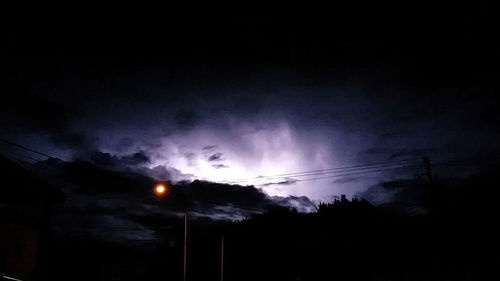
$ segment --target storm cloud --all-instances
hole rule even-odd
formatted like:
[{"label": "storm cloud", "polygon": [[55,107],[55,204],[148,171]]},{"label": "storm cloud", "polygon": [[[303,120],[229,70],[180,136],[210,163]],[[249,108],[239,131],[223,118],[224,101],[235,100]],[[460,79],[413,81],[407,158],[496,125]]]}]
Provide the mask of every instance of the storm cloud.
[{"label": "storm cloud", "polygon": [[[382,182],[422,173],[421,167],[405,171],[352,175],[347,179],[338,178],[302,181],[262,180],[267,176],[408,159],[473,157],[499,151],[498,114],[499,101],[491,96],[498,90],[495,48],[497,44],[486,31],[493,28],[478,14],[471,15],[471,20],[459,20],[458,28],[452,32],[437,17],[423,23],[420,17],[403,16],[397,20],[407,23],[406,27],[394,26],[393,22],[367,13],[363,18],[371,18],[374,26],[358,25],[349,18],[320,16],[299,23],[292,17],[233,18],[221,20],[197,19],[177,30],[168,29],[168,40],[152,29],[112,29],[113,40],[108,39],[105,26],[95,26],[95,32],[82,32],[82,27],[67,32],[49,28],[18,29],[9,34],[9,55],[2,67],[6,79],[2,86],[1,116],[3,120],[16,120],[3,126],[3,137],[69,161],[79,159],[122,171],[129,169],[145,176],[176,182],[197,179],[207,181],[255,185],[270,196],[306,196],[312,200],[327,201],[340,194],[354,195]],[[41,34],[50,39],[37,55],[27,56]],[[444,29],[455,40],[444,40],[441,35]],[[105,34],[95,46],[93,35]]]},{"label": "storm cloud", "polygon": [[[124,240],[135,238],[145,240],[153,238],[157,230],[144,223],[154,218],[163,218],[168,221],[187,212],[195,219],[207,218],[213,220],[240,220],[253,214],[261,213],[278,208],[294,208],[299,211],[306,212],[314,210],[316,204],[305,197],[271,197],[255,187],[214,183],[196,180],[191,182],[186,181],[175,184],[167,183],[168,195],[163,198],[157,198],[151,189],[158,180],[144,175],[145,171],[139,172],[110,170],[85,161],[65,162],[53,159],[37,163],[29,168],[66,193],[66,202],[60,216],[56,218],[56,229],[64,234],[71,235],[93,234],[93,229],[129,229],[133,230],[118,237],[112,232],[105,234],[100,233],[96,238]],[[154,167],[155,172],[160,168]]]}]

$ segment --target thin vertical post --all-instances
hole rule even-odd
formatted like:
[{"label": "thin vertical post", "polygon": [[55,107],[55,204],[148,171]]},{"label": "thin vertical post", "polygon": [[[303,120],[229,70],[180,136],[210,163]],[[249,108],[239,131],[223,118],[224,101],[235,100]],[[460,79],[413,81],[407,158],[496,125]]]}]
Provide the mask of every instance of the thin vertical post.
[{"label": "thin vertical post", "polygon": [[222,235],[221,244],[221,252],[220,273],[220,280],[223,281],[224,277],[224,238]]},{"label": "thin vertical post", "polygon": [[184,226],[185,224],[184,231],[184,250],[183,267],[183,280],[186,281],[186,264],[187,258],[186,260],[187,252],[187,211],[184,216]]},{"label": "thin vertical post", "polygon": [[440,185],[438,184],[434,184],[431,166],[430,161],[428,157],[423,157],[423,160],[426,167],[426,174],[428,178],[429,184],[429,206],[433,213],[437,214],[438,213],[439,213],[443,203],[444,203],[444,191]]}]

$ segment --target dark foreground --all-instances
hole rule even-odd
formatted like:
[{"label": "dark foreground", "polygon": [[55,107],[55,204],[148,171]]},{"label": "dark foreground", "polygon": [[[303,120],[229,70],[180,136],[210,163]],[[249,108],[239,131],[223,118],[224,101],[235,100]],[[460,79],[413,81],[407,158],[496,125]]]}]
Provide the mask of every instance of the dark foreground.
[{"label": "dark foreground", "polygon": [[[286,209],[277,209],[236,223],[217,223],[207,220],[189,220],[187,259],[187,280],[220,280],[221,239],[224,235],[224,280],[497,280],[500,261],[497,211],[498,201],[495,181],[477,178],[452,188],[436,185],[435,190],[441,190],[441,194],[435,194],[427,201],[426,214],[414,206],[405,208],[398,206],[375,207],[363,200],[349,200],[342,198],[329,204],[322,204],[315,213],[302,214]],[[52,237],[51,252],[43,270],[35,278],[42,280],[182,280],[183,270],[183,219],[176,218],[172,220],[172,229],[165,231],[166,240],[131,244],[116,244],[100,242],[91,239]],[[490,196],[482,196],[488,189]]]}]

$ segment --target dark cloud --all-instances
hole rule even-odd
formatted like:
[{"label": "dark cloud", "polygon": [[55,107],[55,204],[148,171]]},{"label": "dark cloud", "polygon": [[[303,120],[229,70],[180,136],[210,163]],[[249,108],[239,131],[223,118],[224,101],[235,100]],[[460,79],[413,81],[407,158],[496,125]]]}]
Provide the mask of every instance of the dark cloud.
[{"label": "dark cloud", "polygon": [[213,204],[221,204],[223,205],[228,204],[244,208],[260,210],[264,210],[269,207],[273,206],[273,202],[266,194],[252,186],[229,185],[196,180],[191,183],[181,184],[177,186],[177,191],[185,196],[189,196],[191,200],[195,200],[201,202],[207,202]]},{"label": "dark cloud", "polygon": [[298,182],[298,180],[296,179],[290,178],[288,179],[275,182],[270,182],[262,184],[262,186],[280,185],[292,185]]},{"label": "dark cloud", "polygon": [[110,153],[106,153],[98,151],[94,151],[90,153],[90,160],[97,165],[102,166],[115,166],[117,165],[119,161],[118,157],[114,156],[113,157]]},{"label": "dark cloud", "polygon": [[120,161],[126,165],[130,166],[134,166],[139,165],[146,164],[150,162],[150,158],[143,151],[139,151],[130,155],[127,155],[120,157]]},{"label": "dark cloud", "polygon": [[339,178],[334,180],[333,183],[350,183],[359,181],[360,179],[353,177],[346,177],[342,178]]},{"label": "dark cloud", "polygon": [[151,177],[158,180],[167,181],[180,181],[180,180],[193,178],[193,175],[185,174],[183,173],[179,170],[173,167],[169,167],[162,165],[158,165],[154,167],[153,168],[141,170],[145,173]]},{"label": "dark cloud", "polygon": [[274,201],[281,206],[285,207],[294,208],[298,211],[301,212],[311,212],[316,210],[316,205],[308,198],[304,196],[289,196],[287,197],[273,197]]},{"label": "dark cloud", "polygon": [[[191,182],[168,183],[169,194],[161,200],[155,197],[152,191],[153,186],[157,181],[150,177],[144,176],[147,172],[141,169],[139,173],[131,171],[121,171],[106,169],[85,161],[65,162],[43,161],[33,166],[34,171],[47,179],[56,186],[65,191],[68,196],[67,211],[75,216],[80,213],[86,216],[116,216],[118,220],[133,217],[138,213],[143,218],[156,215],[173,216],[188,210],[198,214],[202,217],[208,217],[214,219],[240,219],[256,212],[262,212],[277,207],[296,208],[300,211],[310,211],[314,204],[305,197],[270,197],[261,190],[251,186],[245,186],[222,184],[196,180]],[[180,172],[175,169],[162,166],[157,166],[149,170],[149,174],[165,178],[170,179]],[[105,153],[98,154],[108,161],[118,161],[117,158]]]},{"label": "dark cloud", "polygon": [[121,168],[133,168],[150,163],[150,158],[145,152],[141,151],[126,155],[121,156],[117,155],[112,155],[111,153],[98,151],[92,151],[87,154],[81,154],[76,158],[83,160],[89,160],[97,165],[110,167]]},{"label": "dark cloud", "polygon": [[210,146],[206,146],[201,149],[205,151],[209,150],[207,151],[213,150],[218,148],[218,146],[216,145],[208,145]]},{"label": "dark cloud", "polygon": [[211,166],[216,169],[223,169],[230,168],[230,166],[226,164],[222,163],[225,159],[222,153],[220,152],[214,152],[218,149],[218,145],[209,145],[211,146],[206,146],[202,148],[202,152],[208,162],[211,162]]},{"label": "dark cloud", "polygon": [[264,211],[277,206],[297,208],[300,211],[309,211],[314,204],[306,197],[296,197],[292,196],[286,197],[270,197],[261,190],[251,186],[245,186],[222,184],[195,180],[191,183],[183,184],[176,186],[178,192],[184,196],[189,196],[190,198],[202,204],[215,205],[237,209],[246,210],[246,212],[259,211]]},{"label": "dark cloud", "polygon": [[399,179],[401,180],[386,181],[370,187],[365,191],[359,193],[356,195],[378,205],[390,203],[393,204],[395,203],[408,206],[420,205],[422,206],[426,204],[426,194],[429,190],[428,183],[422,180]]},{"label": "dark cloud", "polygon": [[219,161],[223,160],[222,155],[222,153],[218,152],[216,153],[215,153],[211,155],[208,157],[208,161]]}]

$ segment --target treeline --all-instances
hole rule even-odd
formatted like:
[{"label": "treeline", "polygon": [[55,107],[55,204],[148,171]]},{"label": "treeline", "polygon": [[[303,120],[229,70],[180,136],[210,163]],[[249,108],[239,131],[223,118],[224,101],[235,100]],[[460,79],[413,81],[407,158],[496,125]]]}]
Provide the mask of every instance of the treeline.
[{"label": "treeline", "polygon": [[[444,185],[439,198],[431,201],[430,205],[418,206],[424,211],[412,215],[387,208],[373,206],[368,201],[356,198],[349,200],[345,196],[328,203],[320,203],[315,213],[299,213],[292,209],[276,209],[227,226],[217,234],[225,236],[225,280],[489,280],[496,275],[500,261],[497,223],[497,198],[481,198],[472,193],[467,197],[468,192],[481,190],[494,182],[482,180],[472,181],[445,191]],[[193,260],[192,268],[203,268],[206,260],[219,261],[217,245],[206,251],[203,259]],[[208,272],[194,270],[193,277],[196,281],[211,276],[215,281],[218,277],[218,267],[215,261]],[[218,241],[217,235],[211,235],[211,241]],[[206,236],[199,241],[206,241]]]}]

